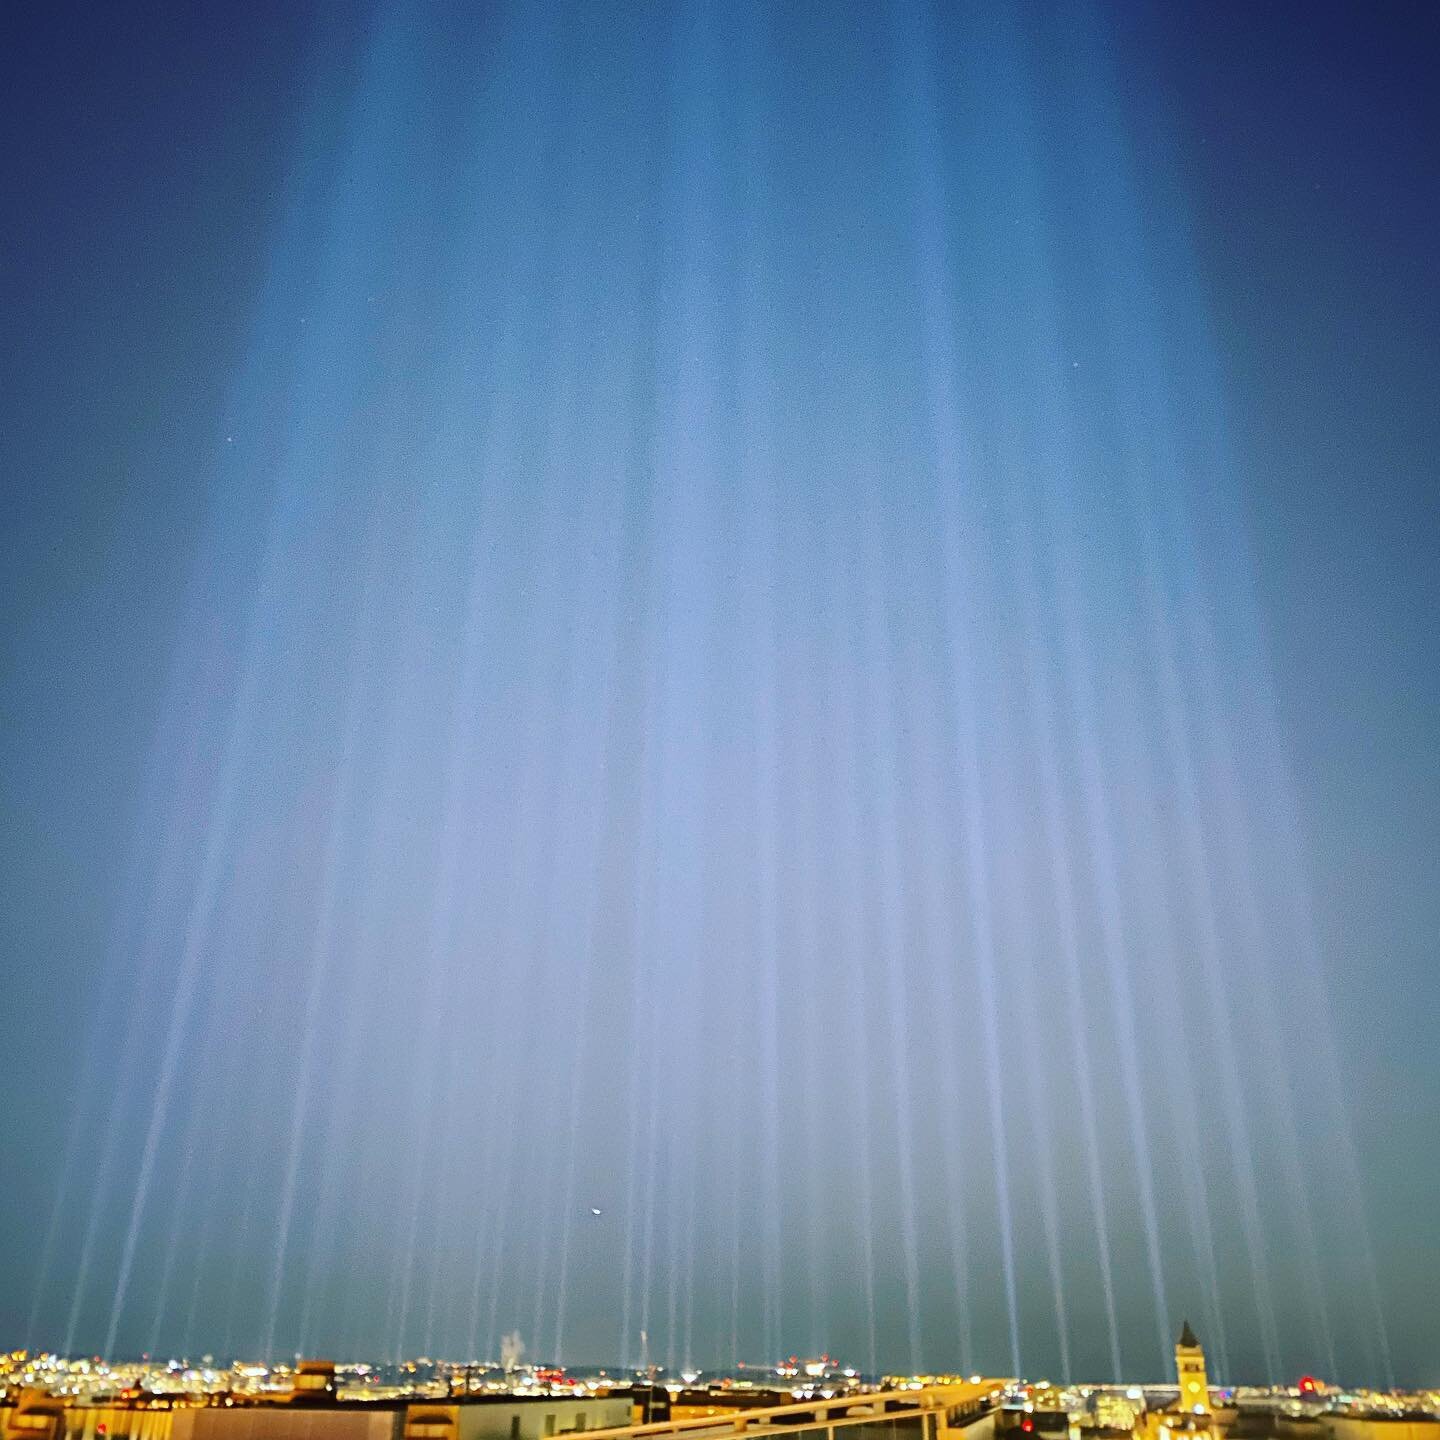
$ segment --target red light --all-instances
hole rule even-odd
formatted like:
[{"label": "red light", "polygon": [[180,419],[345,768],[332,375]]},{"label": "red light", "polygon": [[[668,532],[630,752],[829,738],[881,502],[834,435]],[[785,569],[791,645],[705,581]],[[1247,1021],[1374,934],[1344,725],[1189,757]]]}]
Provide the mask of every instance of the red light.
[{"label": "red light", "polygon": [[1033,1419],[1026,1417],[1021,1421],[1021,1428],[1023,1432],[1028,1433],[1033,1432],[1034,1428],[1034,1424]]}]

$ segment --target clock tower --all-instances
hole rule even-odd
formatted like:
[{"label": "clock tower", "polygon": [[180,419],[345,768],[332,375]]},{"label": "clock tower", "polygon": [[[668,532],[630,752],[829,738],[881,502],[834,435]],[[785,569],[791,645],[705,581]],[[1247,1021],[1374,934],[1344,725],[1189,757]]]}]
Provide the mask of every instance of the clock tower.
[{"label": "clock tower", "polygon": [[1186,1320],[1176,1346],[1176,1366],[1180,1389],[1178,1409],[1190,1413],[1208,1414],[1210,1409],[1204,1355],[1199,1341]]}]

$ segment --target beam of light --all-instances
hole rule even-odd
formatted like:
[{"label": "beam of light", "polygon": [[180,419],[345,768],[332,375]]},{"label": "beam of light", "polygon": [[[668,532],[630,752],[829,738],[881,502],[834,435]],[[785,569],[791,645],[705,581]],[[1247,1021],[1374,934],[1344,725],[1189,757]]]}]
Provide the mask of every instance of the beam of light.
[{"label": "beam of light", "polygon": [[[584,660],[577,647],[595,644],[584,628],[568,639],[559,628],[535,653],[553,655],[551,671],[542,678],[538,673],[536,687],[556,696],[543,756],[537,742],[536,771],[548,764],[551,806],[541,807],[554,814],[564,805],[574,813],[571,825],[546,827],[547,858],[542,862],[546,890],[539,903],[540,954],[572,951],[574,1003],[582,1007],[590,990],[592,965],[582,922],[572,907],[584,901],[562,893],[565,878],[583,894],[589,890],[588,860],[580,840],[586,833],[583,777],[580,752],[587,730],[603,737],[608,716],[603,670],[587,686],[580,684]],[[584,376],[592,371],[595,357],[583,347],[585,332],[568,296],[570,276],[561,271],[555,302],[563,319],[547,358],[547,406],[540,471],[556,478],[536,496],[540,533],[556,533],[568,508],[591,513],[585,481],[566,477],[566,457],[576,454],[577,400]],[[542,1184],[541,1219],[532,1278],[534,1293],[529,1329],[538,1345],[546,1332],[555,1231],[559,1228],[563,1248],[574,1208],[570,1181],[556,1182],[553,1171]],[[533,584],[541,595],[569,585],[583,614],[606,614],[602,595],[594,595],[584,584],[585,572],[562,576],[555,555],[541,555],[533,571]],[[572,220],[560,233],[562,254],[575,248],[563,241],[579,234],[586,218],[578,196],[568,196],[563,207]],[[552,1167],[573,1167],[573,1131],[561,1131],[567,1138],[554,1148]],[[580,447],[577,467],[582,478],[596,463],[588,447]],[[556,1096],[548,1102],[560,1116],[579,1102],[572,1090],[569,1101]],[[572,1039],[567,1052],[578,1069],[578,1037]]]},{"label": "beam of light", "polygon": [[[128,989],[118,1082],[112,1086],[99,1163],[92,1170],[89,1213],[80,1250],[63,1345],[71,1354],[78,1340],[96,1246],[124,1136],[121,1118],[128,1105],[141,1039],[141,1011],[154,986],[160,955],[161,925],[183,880],[185,829],[190,820],[189,797],[204,785],[206,729],[200,722],[199,707],[218,679],[220,645],[213,616],[206,609],[214,574],[224,552],[224,530],[238,510],[226,486],[234,474],[234,459],[219,434],[209,484],[212,494],[211,532],[192,569],[180,608],[183,617],[159,722],[145,771],[142,806],[137,815],[137,854],[141,836],[157,825],[163,832],[147,895],[126,898],[113,928],[114,949],[102,968],[106,984]],[[229,390],[229,412],[257,417],[264,378],[258,355],[265,338],[274,334],[303,261],[293,254],[271,252],[246,350],[246,362]],[[314,219],[305,189],[307,166],[313,159],[318,114],[313,104],[300,116],[296,161],[289,171],[278,207],[281,232]],[[145,907],[144,935],[133,935],[133,946],[145,960],[136,971],[123,963],[132,925],[131,905]],[[162,819],[165,756],[175,756],[168,814]],[[109,1027],[109,993],[102,987],[96,1009],[97,1021]],[[48,1252],[42,1252],[36,1302],[48,1274]],[[104,1046],[85,1047],[86,1065],[103,1053]],[[62,1178],[56,1215],[66,1187]]]},{"label": "beam of light", "polygon": [[259,650],[265,639],[278,547],[278,523],[272,531],[266,570],[269,585],[262,583],[245,649],[242,676],[217,785],[217,797],[210,817],[200,872],[185,925],[181,963],[164,1038],[151,1119],[144,1138],[137,1181],[126,1228],[110,1317],[101,1351],[105,1356],[113,1353],[150,1188],[157,1149],[168,1118],[171,1093],[215,907],[236,804],[239,773],[247,736],[247,724],[259,684]]},{"label": "beam of light", "polygon": [[[766,237],[771,164],[764,103],[755,99],[739,121],[750,186],[741,238],[739,347],[742,355],[738,418],[744,441],[738,480],[750,514],[751,530],[745,540],[758,566],[750,623],[754,632],[753,781],[756,894],[755,928],[760,989],[761,1117],[764,1295],[762,1342],[766,1356],[779,1355],[786,1343],[781,1298],[783,1253],[781,1192],[780,973],[782,966],[778,791],[780,786],[778,692],[780,684],[775,593],[779,575],[777,497],[780,484],[773,459],[776,399],[767,361],[775,347],[761,307],[774,282]],[[761,72],[767,63],[763,11],[754,5],[747,20],[754,37],[743,64]]]},{"label": "beam of light", "polygon": [[[1065,1292],[1055,1153],[1057,1136],[1051,1114],[1053,1103],[1044,1081],[1041,1054],[1035,1053],[1023,1066],[1023,1084],[1031,1132],[1034,1138],[1034,1156],[1043,1239],[1054,1317],[1059,1379],[1067,1385],[1072,1379],[1070,1320]],[[1018,1007],[1025,1017],[1044,1014],[1040,987],[1036,979],[1034,927],[1025,919],[1031,904],[1030,896],[1022,896],[1014,906],[1015,916],[1010,930],[1018,937],[1023,958],[1013,969]],[[1013,825],[996,834],[1000,849],[1018,849],[1020,842]],[[1102,1265],[1108,1258],[1108,1249],[1101,1247]],[[1097,1227],[1098,1234],[1108,1235],[1101,1222]],[[1102,1277],[1102,1288],[1109,1282],[1108,1272]]]},{"label": "beam of light", "polygon": [[1087,1004],[1079,950],[1077,904],[1063,810],[1063,785],[1059,769],[1059,744],[1050,684],[1046,673],[1040,619],[1039,579],[1035,573],[1035,538],[1026,518],[1019,518],[1014,542],[1021,617],[1027,657],[1032,754],[1040,772],[1048,874],[1058,926],[1067,1024],[1074,1066],[1089,1202],[1107,1331],[1112,1379],[1117,1381],[1125,1377],[1120,1348],[1109,1221],[1106,1208],[1094,1085],[1089,1052],[1090,1008]]},{"label": "beam of light", "polygon": [[[36,1265],[36,1277],[25,1333],[25,1349],[35,1352],[39,1338],[39,1319],[50,1288],[65,1215],[88,1133],[87,1116],[101,1089],[98,1082],[102,1060],[112,1055],[110,1028],[121,990],[122,960],[136,949],[145,909],[146,875],[150,867],[144,840],[156,822],[164,771],[161,758],[175,738],[161,730],[150,747],[115,920],[101,970],[101,984],[81,1050],[81,1068],[71,1109],[56,1192]],[[74,1342],[75,1328],[88,1277],[88,1256],[106,1192],[125,1082],[110,1090],[109,1122],[104,1125],[105,1157],[97,1171],[90,1172],[91,1208],[67,1326],[67,1350]],[[128,1080],[133,1064],[137,1038],[133,1012],[125,1036],[121,1074]],[[161,849],[167,865],[174,868],[180,856],[172,832],[172,843]],[[193,735],[189,749],[192,766],[197,746]]]},{"label": "beam of light", "polygon": [[910,45],[918,70],[908,78],[921,112],[910,117],[914,158],[920,278],[926,296],[924,350],[942,542],[942,582],[956,754],[962,797],[968,917],[979,991],[981,1044],[1000,1232],[1000,1255],[1008,1324],[1011,1374],[1022,1374],[1013,1217],[997,1008],[998,988],[987,855],[989,845],[975,712],[978,687],[968,631],[977,610],[972,580],[979,567],[967,539],[966,504],[972,502],[979,471],[966,437],[961,364],[943,224],[942,168],[934,142],[933,100],[922,41]]},{"label": "beam of light", "polygon": [[[185,920],[178,969],[162,1046],[149,1124],[145,1134],[102,1352],[113,1352],[145,1214],[157,1151],[168,1120],[172,1091],[223,881],[239,800],[238,789],[266,653],[276,622],[288,529],[304,498],[302,455],[307,442],[315,444],[315,435],[295,435],[276,475],[254,600],[246,623],[237,683],[206,828],[199,866]],[[315,373],[339,352],[321,358],[319,336],[323,327],[315,326],[297,364],[300,373]],[[294,277],[277,266],[267,313],[275,325],[282,294]],[[332,216],[328,242],[332,256],[343,251],[348,217],[342,212]],[[364,136],[356,144],[357,153],[364,153]],[[343,286],[345,277],[336,275],[337,286]]]},{"label": "beam of light", "polygon": [[[1057,926],[1066,1022],[1069,1032],[1090,1215],[1113,1379],[1123,1378],[1113,1260],[1088,1033],[1092,1019],[1081,955],[1080,920],[1062,769],[1064,750],[1051,677],[1056,662],[1043,625],[1046,594],[1040,571],[1042,547],[1035,511],[1073,458],[1073,436],[1069,433],[1054,377],[1061,344],[1058,329],[1060,307],[1047,248],[1046,208],[1040,187],[1034,115],[1023,99],[1040,83],[1024,67],[1023,49],[1011,26],[1004,26],[1000,84],[1007,130],[1017,145],[1009,179],[1019,212],[1037,217],[1027,233],[1009,242],[1024,270],[1024,300],[1015,300],[1029,342],[1025,361],[1033,387],[1025,409],[1016,401],[1007,422],[999,425],[1005,469],[1013,472],[1003,507],[1010,580],[1018,605],[1031,756],[1039,772],[1046,887]],[[1135,1157],[1138,1167],[1150,1163],[1143,1146]],[[1051,1282],[1061,1311],[1058,1277]],[[1055,595],[1057,609],[1066,601]],[[1044,1104],[1035,1096],[1032,1109]]]},{"label": "beam of light", "polygon": [[[1083,792],[1086,831],[1101,934],[1100,948],[1119,1034],[1119,1063],[1125,1095],[1127,1124],[1135,1169],[1154,1306],[1157,1342],[1162,1354],[1170,1336],[1151,1147],[1143,1101],[1144,1088],[1137,1061],[1139,1039],[1135,1003],[1122,936],[1118,865],[1114,842],[1115,826],[1106,797],[1106,783],[1097,741],[1098,724],[1093,677],[1071,618],[1062,623],[1062,653]],[[1063,560],[1057,562],[1055,593],[1060,613],[1067,618],[1078,613],[1080,601]],[[1064,515],[1067,506],[1053,483],[1050,498],[1053,514]]]},{"label": "beam of light", "polygon": [[[195,1179],[196,1162],[204,1126],[209,1118],[209,1103],[213,1100],[208,1086],[196,1085],[190,1096],[180,1140],[180,1172],[173,1188],[173,1203],[169,1206],[168,1223],[164,1224],[165,1245],[146,1353],[160,1354],[166,1325],[170,1318],[171,1287],[182,1249]],[[221,1004],[218,986],[207,999],[199,1031],[207,1037],[207,1048],[222,1049],[214,1044],[218,1033]],[[222,1048],[233,1061],[235,1048],[233,1043]],[[233,1080],[237,1068],[233,1063],[226,1067]]]},{"label": "beam of light", "polygon": [[[847,1028],[851,1036],[856,1061],[851,1100],[855,1127],[858,1245],[862,1266],[865,1338],[864,1365],[869,1374],[880,1368],[876,1298],[875,1153],[872,1098],[867,1078],[871,1073],[871,1013],[864,958],[871,948],[870,926],[861,899],[865,892],[861,867],[865,850],[864,788],[859,774],[857,698],[855,693],[853,641],[846,642],[846,627],[836,627],[831,647],[828,702],[835,735],[835,765],[839,814],[836,818],[841,859],[839,867],[844,896],[841,906],[840,936],[847,1002]],[[852,561],[837,539],[828,536],[826,567],[833,578],[830,600],[836,614],[849,615]]]},{"label": "beam of light", "polygon": [[888,662],[890,620],[884,587],[885,565],[879,542],[881,527],[878,515],[863,527],[866,539],[860,561],[860,629],[866,649],[866,663],[856,669],[872,678],[866,700],[877,772],[875,782],[874,848],[877,856],[878,918],[873,924],[882,964],[888,1055],[894,1099],[893,1125],[896,1144],[896,1176],[910,1373],[922,1373],[919,1303],[919,1275],[913,1107],[909,1076],[914,1043],[906,1019],[907,982],[903,958],[905,937],[901,920],[905,885],[894,799],[900,782],[893,695],[896,687]]},{"label": "beam of light", "polygon": [[1315,912],[1304,873],[1303,850],[1293,812],[1294,785],[1284,773],[1281,748],[1272,740],[1272,763],[1281,769],[1274,792],[1287,798],[1278,809],[1282,855],[1285,859],[1289,906],[1288,923],[1299,942],[1306,992],[1313,1004],[1314,1036],[1319,1055],[1317,1070],[1329,1132],[1334,1138],[1346,1212],[1346,1229],[1359,1261],[1360,1281],[1367,1302],[1366,1333],[1370,1349],[1369,1366],[1387,1388],[1395,1388],[1396,1376],[1364,1195],[1361,1165],[1355,1146],[1350,1109],[1344,1097],[1333,1023],[1314,925]]},{"label": "beam of light", "polygon": [[[100,1155],[92,1173],[90,1205],[75,1268],[75,1275],[64,1333],[64,1350],[71,1354],[76,1344],[96,1247],[124,1137],[121,1119],[134,1088],[143,1040],[139,996],[147,989],[159,960],[161,915],[168,915],[178,898],[183,876],[183,816],[179,807],[173,807],[165,828],[142,929],[134,938],[142,961],[138,969],[136,990],[125,1009],[126,1022],[104,1127]],[[199,776],[199,736],[194,734],[180,765],[181,781]],[[118,973],[122,951],[114,956]]]},{"label": "beam of light", "polygon": [[947,1235],[957,1330],[957,1350],[961,1373],[972,1374],[976,1361],[973,1337],[970,1216],[967,1201],[966,1126],[962,1104],[955,1103],[963,1093],[959,1039],[964,1011],[956,988],[955,967],[949,962],[958,950],[954,909],[947,903],[946,838],[940,810],[948,776],[948,756],[939,725],[933,721],[919,729],[925,752],[920,768],[923,805],[920,866],[922,933],[931,957],[930,974],[935,1014],[940,1021],[937,1047],[942,1094],[951,1100],[944,1108],[940,1139],[945,1178]]},{"label": "beam of light", "polygon": [[[1260,617],[1247,521],[1235,491],[1238,457],[1227,442],[1216,339],[1208,325],[1203,297],[1194,298],[1201,342],[1193,353],[1201,433],[1199,465],[1228,540],[1223,574],[1203,575],[1195,521],[1185,513],[1180,494],[1171,495],[1165,511],[1171,535],[1197,579],[1195,597],[1182,616],[1198,666],[1212,771],[1216,775],[1226,834],[1223,843],[1263,991],[1260,1004],[1272,1052],[1266,1075],[1277,1115],[1283,1167],[1302,1238],[1300,1259],[1322,1354],[1332,1373],[1340,1372],[1320,1268],[1321,1247],[1298,1151],[1298,1128],[1276,1020],[1282,1001],[1276,987],[1274,955],[1285,953],[1285,935],[1297,940],[1304,959],[1300,986],[1307,999],[1308,1036],[1320,1053],[1329,1133],[1334,1137],[1341,1161],[1350,1232],[1355,1238],[1369,1310],[1367,1333],[1376,1346],[1371,1368],[1393,1385],[1393,1371],[1354,1148],[1352,1122],[1342,1095],[1327,988],[1318,966],[1311,907],[1302,879],[1301,846],[1295,816],[1296,781],[1287,771],[1275,713],[1275,689]],[[1248,817],[1240,798],[1242,766],[1219,695],[1224,667],[1212,602],[1223,584],[1237,595],[1229,652],[1244,659],[1244,673],[1253,685],[1253,721],[1264,757],[1255,780],[1260,799]],[[1250,834],[1257,814],[1279,821],[1279,845],[1292,908],[1267,929],[1255,879],[1260,841]],[[1180,410],[1174,391],[1167,398],[1172,418]]]},{"label": "beam of light", "polygon": [[[374,946],[369,941],[374,925],[377,886],[367,886],[348,924],[349,979],[333,994],[344,1023],[323,1122],[316,1195],[305,1251],[305,1267],[299,1272],[301,1299],[296,1322],[296,1353],[307,1354],[316,1309],[327,1289],[340,1226],[336,1217],[344,1187],[345,1151],[350,1135],[346,1126],[360,1074],[364,1036],[365,996],[376,980]],[[394,516],[382,504],[374,512],[372,561],[364,574],[356,621],[354,674],[372,674],[376,664],[381,543]],[[380,814],[390,813],[397,798],[398,776],[395,748],[386,751],[377,786]],[[348,842],[359,855],[350,862],[372,876],[376,869],[374,850],[379,843],[379,825],[374,826],[368,838],[352,833]],[[188,1351],[194,1315],[186,1330]]]},{"label": "beam of light", "polygon": [[[281,1186],[276,1245],[270,1277],[268,1304],[261,1355],[274,1356],[278,1320],[287,1268],[298,1174],[310,1116],[310,1094],[314,1081],[314,1040],[335,943],[340,892],[339,883],[347,824],[351,816],[363,646],[358,645],[350,663],[351,681],[342,722],[341,751],[323,856],[321,885],[310,946],[304,1006],[301,1016],[300,1078],[291,1112],[286,1158]],[[158,1333],[152,1335],[151,1352],[158,1352]]]},{"label": "beam of light", "polygon": [[[1221,1095],[1266,1368],[1272,1379],[1280,1373],[1279,1344],[1265,1261],[1251,1139],[1228,1022],[1229,1004],[1222,973],[1213,897],[1213,867],[1202,828],[1202,803],[1194,768],[1194,743],[1177,653],[1176,625],[1155,526],[1156,488],[1178,480],[1153,377],[1164,372],[1164,360],[1145,324],[1158,309],[1136,226],[1106,223],[1102,243],[1113,259],[1115,280],[1101,288],[1115,348],[1128,347],[1117,362],[1131,385],[1119,426],[1122,449],[1119,467],[1129,498],[1131,519],[1145,583],[1150,664],[1160,710],[1162,742],[1180,802],[1180,833],[1201,972],[1217,1054],[1211,1070]],[[1137,212],[1136,200],[1126,190],[1125,166],[1114,155],[1114,124],[1103,96],[1095,96],[1083,154],[1098,194],[1108,199],[1104,214],[1128,218]],[[1126,295],[1139,297],[1138,319],[1122,311],[1121,288]]]},{"label": "beam of light", "polygon": [[589,1031],[593,997],[604,976],[599,974],[605,844],[625,818],[626,777],[618,763],[617,732],[625,715],[622,643],[626,634],[621,597],[631,563],[633,518],[620,467],[606,465],[598,435],[587,449],[587,462],[596,476],[581,496],[597,543],[591,569],[572,579],[586,612],[610,618],[597,644],[587,632],[578,629],[566,648],[568,676],[563,689],[567,737],[563,750],[571,759],[570,774],[562,778],[562,793],[573,797],[581,817],[560,872],[581,877],[571,923],[578,973],[571,1002],[573,1022],[567,1054],[572,1057],[565,1114],[564,1179],[560,1191],[561,1250],[557,1272],[553,1355],[558,1364],[564,1359],[566,1314],[570,1293],[570,1253],[579,1198],[576,1188],[577,1156],[582,1145],[581,1106],[587,1071],[582,1061],[586,1046],[595,1043]]},{"label": "beam of light", "polygon": [[[1191,655],[1195,656],[1201,753],[1196,762],[1211,779],[1206,789],[1216,797],[1218,813],[1220,887],[1234,898],[1251,982],[1244,1008],[1255,1017],[1265,1062],[1260,1069],[1277,1124],[1274,1128],[1283,1181],[1289,1193],[1299,1237],[1298,1258],[1306,1291],[1306,1307],[1316,1330],[1328,1374],[1338,1373],[1337,1357],[1320,1268],[1320,1250],[1300,1155],[1297,1122],[1289,1092],[1285,1039],[1276,1020],[1283,1004],[1272,976],[1272,959],[1279,937],[1266,929],[1255,879],[1258,863],[1240,794],[1240,769],[1224,708],[1220,700],[1215,636],[1207,616],[1213,603],[1200,567],[1193,536],[1175,490],[1159,497],[1159,520],[1175,558],[1169,562],[1194,577],[1195,599],[1181,610],[1180,622]],[[1167,401],[1171,415],[1176,411],[1173,396]]]},{"label": "beam of light", "polygon": [[[580,653],[572,654],[572,681],[567,712],[572,717],[571,754],[588,755],[579,729],[587,724],[587,699],[599,695],[602,715],[588,757],[594,768],[590,829],[582,838],[581,851],[590,853],[581,868],[588,867],[588,883],[576,921],[583,952],[579,984],[572,999],[574,1021],[568,1050],[573,1057],[565,1129],[565,1168],[561,1196],[561,1245],[556,1286],[553,1356],[557,1365],[565,1362],[565,1327],[570,1278],[570,1259],[574,1215],[578,1201],[576,1189],[576,1153],[581,1142],[580,1117],[585,1068],[580,1061],[587,1039],[586,1026],[595,977],[602,843],[613,799],[611,778],[614,713],[613,672],[617,658],[613,650],[600,657],[599,676],[593,676]],[[595,587],[607,611],[614,614],[613,577],[619,571],[623,541],[612,524],[612,554],[605,563],[609,574],[600,576]]]}]

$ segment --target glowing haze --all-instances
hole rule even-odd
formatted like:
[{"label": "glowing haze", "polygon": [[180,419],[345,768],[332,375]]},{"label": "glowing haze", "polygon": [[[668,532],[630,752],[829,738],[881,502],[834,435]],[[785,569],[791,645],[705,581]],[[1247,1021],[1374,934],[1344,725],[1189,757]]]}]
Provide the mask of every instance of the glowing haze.
[{"label": "glowing haze", "polygon": [[[26,417],[7,443],[43,497],[16,503],[7,666],[5,956],[16,1002],[4,1051],[3,1340],[93,1351],[492,1357],[515,1331],[536,1359],[711,1365],[826,1349],[862,1366],[1159,1379],[1180,1316],[1191,1317],[1222,1380],[1318,1372],[1380,1382],[1434,1348],[1422,1325],[1424,1183],[1374,1159],[1369,1127],[1403,1144],[1406,1112],[1361,1104],[1395,1077],[1436,1100],[1435,1057],[1404,1074],[1415,1021],[1357,1039],[1354,1022],[1438,1000],[1417,939],[1437,918],[1414,862],[1389,872],[1402,923],[1349,926],[1336,905],[1366,888],[1343,837],[1357,814],[1399,852],[1434,846],[1422,803],[1383,818],[1408,754],[1434,807],[1435,640],[1419,638],[1416,715],[1378,717],[1374,758],[1344,732],[1394,677],[1350,650],[1351,710],[1310,710],[1327,664],[1288,527],[1333,544],[1349,472],[1305,508],[1290,429],[1336,424],[1317,403],[1281,424],[1285,378],[1256,359],[1292,316],[1216,294],[1260,206],[1205,170],[1192,111],[1212,31],[1080,6],[394,5],[235,19],[223,10],[167,36],[31,37],[73,96],[92,95],[116,148],[45,130],[71,176],[8,160],[60,236],[23,263],[86,288],[83,239],[119,285],[100,308],[124,344],[83,329],[43,284],[25,311],[51,327],[52,359],[6,403]],[[1360,552],[1418,601],[1428,584],[1395,533]],[[1347,800],[1315,759],[1383,777]],[[38,91],[11,103],[33,118],[84,113]],[[1350,600],[1382,625],[1401,611],[1362,582]],[[88,187],[89,231],[52,191]],[[1231,58],[1233,104],[1260,103]],[[1370,425],[1401,397],[1360,396]],[[73,366],[108,398],[78,400]]]}]

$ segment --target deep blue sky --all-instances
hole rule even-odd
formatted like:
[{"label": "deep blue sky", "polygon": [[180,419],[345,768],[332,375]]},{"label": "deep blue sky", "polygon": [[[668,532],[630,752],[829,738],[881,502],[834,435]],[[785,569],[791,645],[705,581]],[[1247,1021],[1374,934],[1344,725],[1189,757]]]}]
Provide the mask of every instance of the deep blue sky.
[{"label": "deep blue sky", "polygon": [[[0,461],[0,962],[8,1021],[0,1048],[0,1344],[458,1353],[510,1327],[570,1360],[652,1357],[710,1363],[818,1347],[878,1361],[1047,1372],[1161,1374],[1161,1335],[1188,1312],[1234,1379],[1326,1369],[1378,1380],[1389,1362],[1403,1380],[1437,1382],[1440,939],[1440,295],[1432,258],[1440,204],[1433,6],[1189,6],[266,7],[9,7],[0,37],[4,225]],[[1088,1156],[1096,1163],[1118,1322],[1111,1345]]]}]

